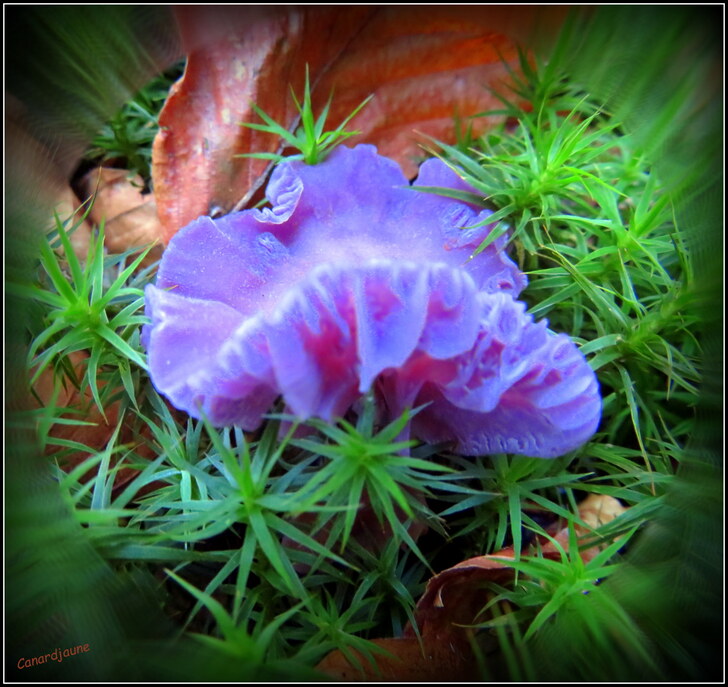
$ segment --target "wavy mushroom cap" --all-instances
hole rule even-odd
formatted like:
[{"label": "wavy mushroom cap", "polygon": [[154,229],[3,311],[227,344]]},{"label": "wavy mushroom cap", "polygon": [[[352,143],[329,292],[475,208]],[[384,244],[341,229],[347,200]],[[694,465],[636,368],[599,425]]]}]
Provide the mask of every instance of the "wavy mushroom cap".
[{"label": "wavy mushroom cap", "polygon": [[[567,335],[556,335],[525,313],[525,306],[516,300],[527,280],[505,252],[506,236],[499,237],[473,259],[472,254],[494,227],[486,222],[491,212],[452,198],[414,191],[395,162],[378,155],[372,145],[336,149],[324,163],[310,167],[298,161],[284,162],[274,170],[266,192],[271,208],[240,211],[215,220],[203,216],[178,232],[163,255],[156,284],[146,288],[147,314],[151,320],[142,333],[154,386],[177,407],[198,418],[202,411],[215,425],[238,425],[249,431],[257,427],[277,396],[282,396],[290,411],[301,419],[317,416],[329,421],[341,416],[367,391],[374,389],[384,413],[396,418],[407,406],[431,403],[414,419],[413,430],[425,441],[456,441],[456,451],[470,455],[503,451],[550,458],[577,448],[595,432],[602,410],[596,376]],[[436,158],[422,164],[416,185],[473,191],[448,166]]]}]

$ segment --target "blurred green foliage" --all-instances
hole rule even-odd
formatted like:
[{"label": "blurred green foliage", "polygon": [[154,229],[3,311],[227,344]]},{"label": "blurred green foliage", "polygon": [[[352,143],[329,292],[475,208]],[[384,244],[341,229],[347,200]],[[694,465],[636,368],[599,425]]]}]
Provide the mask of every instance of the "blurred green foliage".
[{"label": "blurred green foliage", "polygon": [[[511,680],[718,680],[722,653],[722,472],[719,434],[722,379],[720,207],[722,183],[718,21],[720,8],[603,7],[576,13],[557,42],[543,49],[543,70],[527,74],[534,114],[512,135],[495,133],[466,165],[520,236],[521,260],[532,276],[527,296],[534,312],[579,333],[606,386],[605,427],[583,453],[545,461],[498,456],[468,461],[419,446],[405,463],[391,449],[397,426],[378,432],[362,413],[360,425],[318,426],[319,441],[279,438],[277,419],[257,438],[174,417],[143,376],[122,376],[119,421],[108,445],[67,474],[42,455],[55,409],[40,413],[28,409],[27,331],[35,331],[26,287],[40,256],[57,296],[40,298],[40,307],[64,309],[83,283],[91,284],[84,307],[113,301],[102,294],[109,284],[127,298],[113,317],[135,317],[137,291],[152,272],[130,287],[123,267],[104,286],[92,286],[111,266],[102,258],[67,268],[72,281],[62,286],[41,228],[50,216],[37,187],[32,146],[15,152],[7,186],[7,338],[6,674],[20,680],[203,680],[316,679],[310,668],[332,648],[374,655],[368,637],[400,633],[429,574],[428,565],[444,559],[438,544],[421,560],[422,543],[400,548],[408,534],[392,507],[435,525],[442,519],[463,558],[513,542],[518,550],[540,526],[523,502],[574,521],[579,493],[612,493],[633,507],[602,536],[632,535],[629,551],[585,565],[571,553],[558,562],[519,560],[526,585],[497,591],[520,608],[509,614],[493,603],[499,653],[483,656],[483,675]],[[174,52],[168,13],[163,8],[14,8],[9,12],[8,89],[23,106],[30,132],[61,155],[85,144],[160,65],[149,54]],[[376,555],[357,543],[349,511],[366,488],[379,521],[391,524],[396,536]],[[84,657],[18,672],[16,660],[88,641],[92,649]],[[114,490],[114,454],[139,473],[120,490]],[[64,348],[50,337],[32,352],[51,361]],[[132,445],[119,444],[119,430],[126,419],[136,429]],[[331,465],[335,457],[350,460],[345,485]],[[428,491],[430,513],[404,487]],[[153,447],[155,459],[144,459],[134,448],[142,444]],[[29,58],[20,45],[34,40],[40,46]],[[312,527],[294,517],[304,510],[314,516]],[[109,373],[108,359],[99,353],[97,367]],[[583,112],[587,96],[600,113]],[[637,199],[621,208],[614,197]]]}]

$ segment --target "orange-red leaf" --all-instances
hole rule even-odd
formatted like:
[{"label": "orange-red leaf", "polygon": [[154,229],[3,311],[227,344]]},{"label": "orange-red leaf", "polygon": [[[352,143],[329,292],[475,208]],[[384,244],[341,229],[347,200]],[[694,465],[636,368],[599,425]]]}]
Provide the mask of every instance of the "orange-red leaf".
[{"label": "orange-red leaf", "polygon": [[[466,117],[498,105],[498,101],[485,89],[501,85],[508,73],[500,58],[513,61],[516,54],[515,39],[525,37],[536,26],[546,31],[564,15],[557,7],[544,12],[533,7],[384,6],[336,7],[217,7],[186,6],[178,10],[179,25],[189,57],[185,74],[172,90],[160,118],[161,128],[153,147],[153,180],[164,240],[198,216],[242,208],[262,182],[267,162],[234,156],[242,153],[275,151],[280,143],[271,135],[240,126],[241,122],[259,122],[250,105],[254,102],[283,126],[294,126],[297,113],[289,94],[289,84],[301,95],[306,65],[310,67],[314,112],[318,114],[333,88],[336,94],[328,120],[336,127],[368,94],[376,97],[352,123],[362,134],[358,140],[376,144],[381,153],[397,160],[412,177],[419,157],[416,130],[449,142],[454,138],[454,114]],[[481,131],[488,122],[480,118],[474,128]]]}]

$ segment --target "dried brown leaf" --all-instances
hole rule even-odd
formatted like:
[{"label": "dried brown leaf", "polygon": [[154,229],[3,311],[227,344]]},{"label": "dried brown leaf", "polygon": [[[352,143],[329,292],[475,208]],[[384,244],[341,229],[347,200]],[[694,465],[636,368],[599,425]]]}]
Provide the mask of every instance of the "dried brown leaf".
[{"label": "dried brown leaf", "polygon": [[[511,563],[515,557],[513,549],[508,547],[495,554],[473,557],[441,572],[431,578],[415,609],[415,618],[421,642],[412,626],[408,625],[402,638],[374,640],[377,645],[388,649],[395,657],[376,657],[376,668],[365,664],[365,670],[356,669],[339,650],[332,652],[319,664],[318,669],[333,678],[353,681],[382,680],[411,681],[464,680],[475,678],[472,651],[473,630],[469,626],[484,619],[478,615],[493,594],[486,587],[487,583],[505,584],[515,575]],[[579,506],[578,515],[587,527],[577,526],[577,535],[582,538],[591,535],[596,528],[611,521],[627,510],[621,503],[612,497],[603,495],[590,495]],[[537,546],[542,556],[556,560],[560,558],[560,551],[547,537],[539,537],[530,547],[534,553]],[[569,532],[562,522],[556,522],[547,530],[568,552],[569,546]],[[597,545],[581,550],[580,555],[586,560],[591,560],[600,549]],[[382,674],[377,678],[377,668]]]},{"label": "dried brown leaf", "polygon": [[[133,248],[142,248],[159,239],[161,230],[154,195],[142,193],[143,181],[140,176],[131,176],[127,170],[105,167],[100,167],[87,173],[82,181],[82,186],[93,201],[88,217],[96,226],[104,222],[105,245],[110,252],[120,253]],[[162,248],[152,250],[147,258],[146,263],[159,257]]]},{"label": "dried brown leaf", "polygon": [[[374,93],[374,99],[352,123],[363,134],[356,140],[376,144],[380,152],[398,161],[412,177],[421,154],[415,130],[451,142],[454,137],[453,115],[466,117],[499,105],[487,88],[502,85],[508,73],[500,59],[515,60],[515,39],[528,36],[536,25],[546,34],[563,18],[563,9],[526,7],[376,7],[216,7],[185,6],[177,12],[188,60],[184,77],[174,86],[160,117],[161,130],[154,142],[152,175],[165,242],[180,228],[202,214],[220,213],[243,206],[263,181],[267,162],[235,156],[244,152],[275,152],[280,143],[273,136],[240,126],[241,122],[259,122],[250,105],[254,102],[283,126],[295,126],[297,114],[287,89],[292,84],[300,97],[307,64],[311,75],[314,111],[318,113],[334,88],[336,93],[328,121],[337,126],[364,98]],[[481,118],[473,121],[476,132],[493,123]]]},{"label": "dried brown leaf", "polygon": [[340,650],[329,653],[317,666],[317,670],[335,680],[347,682],[365,681],[370,682],[443,682],[462,681],[478,678],[474,673],[469,650],[463,651],[445,644],[426,640],[422,644],[415,636],[401,638],[378,639],[373,642],[388,654],[375,654],[376,660],[374,665],[358,651],[351,650],[360,665],[355,667]]},{"label": "dried brown leaf", "polygon": [[[597,494],[591,494],[579,504],[578,513],[581,520],[585,526],[575,524],[575,531],[581,543],[588,543],[593,531],[617,518],[628,509],[612,496]],[[569,529],[562,522],[552,528],[550,533],[553,537],[564,550],[569,551]],[[595,544],[581,549],[580,554],[582,559],[587,562],[593,559],[603,547]],[[552,541],[544,541],[542,549],[545,553],[558,552],[557,546]]]}]

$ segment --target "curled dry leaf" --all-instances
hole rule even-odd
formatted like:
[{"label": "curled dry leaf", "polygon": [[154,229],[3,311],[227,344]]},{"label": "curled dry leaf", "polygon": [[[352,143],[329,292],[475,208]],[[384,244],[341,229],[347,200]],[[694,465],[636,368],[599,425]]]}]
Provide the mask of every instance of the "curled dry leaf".
[{"label": "curled dry leaf", "polygon": [[[578,507],[579,516],[584,525],[575,524],[575,531],[581,542],[588,542],[591,534],[595,529],[612,521],[627,510],[618,500],[608,495],[590,494]],[[552,536],[565,551],[569,549],[569,528],[561,525]],[[591,560],[598,554],[602,547],[597,544],[581,549],[580,553],[583,560],[587,562]],[[558,551],[557,547],[551,540],[543,543],[542,551],[546,554]]]},{"label": "curled dry leaf", "polygon": [[[157,215],[156,203],[152,194],[142,194],[143,181],[139,175],[132,177],[127,170],[105,167],[100,167],[87,173],[82,182],[85,192],[94,199],[88,216],[94,224],[104,223],[105,243],[108,252],[120,253],[130,249],[144,247],[160,238],[160,224]],[[158,259],[162,248],[154,248],[145,260],[145,264]]]},{"label": "curled dry leaf", "polygon": [[[331,652],[316,668],[334,679],[353,681],[383,680],[408,681],[425,681],[478,679],[470,647],[473,630],[466,626],[482,620],[478,614],[490,597],[484,583],[505,583],[513,577],[514,570],[509,563],[514,560],[514,551],[509,546],[495,554],[473,557],[439,573],[429,580],[415,610],[415,617],[421,640],[417,637],[413,627],[408,625],[401,639],[375,639],[375,644],[387,650],[392,655],[376,656],[376,667],[358,655],[362,668],[354,667],[340,651]],[[590,495],[580,505],[578,511],[579,517],[586,527],[576,525],[577,536],[588,537],[594,529],[611,521],[627,510],[619,501],[607,495]],[[569,544],[568,528],[561,521],[548,528],[548,533],[568,552]],[[556,560],[561,557],[558,548],[545,536],[536,539],[542,556]],[[593,546],[581,550],[581,556],[586,561],[590,560],[599,552],[599,547]]]},{"label": "curled dry leaf", "polygon": [[[513,570],[507,563],[514,558],[513,548],[506,548],[494,555],[479,556],[468,559],[432,577],[428,582],[424,593],[417,604],[415,615],[419,630],[423,636],[459,646],[464,650],[469,643],[467,634],[461,626],[472,624],[477,613],[487,600],[481,584],[485,581],[492,582],[505,582],[513,576]],[[409,625],[405,631],[405,636],[414,636],[414,630]]]},{"label": "curled dry leaf", "polygon": [[513,576],[513,569],[508,567],[508,558],[513,559],[513,549],[505,549],[496,556],[479,556],[464,561],[436,575],[428,581],[425,592],[417,604],[415,615],[420,633],[419,639],[410,625],[402,638],[375,639],[373,643],[388,652],[383,655],[375,654],[376,666],[355,651],[360,667],[356,667],[338,650],[331,652],[317,666],[317,670],[334,679],[346,681],[370,681],[425,682],[478,680],[477,667],[473,661],[470,641],[473,631],[463,626],[473,623],[478,612],[488,600],[487,592],[483,587],[483,582],[505,582]]},{"label": "curled dry leaf", "polygon": [[[509,74],[501,59],[515,63],[517,39],[528,44],[533,29],[548,36],[564,17],[563,8],[507,7],[297,7],[222,7],[184,6],[176,12],[188,58],[185,74],[172,90],[160,117],[160,131],[154,142],[152,174],[164,241],[200,215],[222,213],[244,206],[263,181],[267,162],[234,156],[252,152],[275,152],[280,143],[271,135],[240,126],[242,122],[259,122],[251,107],[252,101],[283,126],[295,126],[297,112],[287,89],[291,84],[301,96],[306,65],[310,68],[314,111],[320,112],[334,88],[335,94],[328,121],[336,126],[368,96],[374,94],[374,99],[351,124],[363,134],[351,141],[374,143],[381,153],[398,161],[412,178],[421,157],[416,130],[451,143],[455,136],[454,115],[464,118],[500,105],[488,89],[502,87]],[[481,118],[472,121],[476,133],[497,120]]]}]

